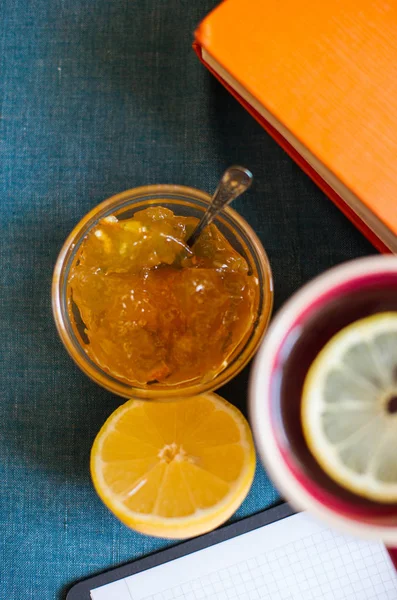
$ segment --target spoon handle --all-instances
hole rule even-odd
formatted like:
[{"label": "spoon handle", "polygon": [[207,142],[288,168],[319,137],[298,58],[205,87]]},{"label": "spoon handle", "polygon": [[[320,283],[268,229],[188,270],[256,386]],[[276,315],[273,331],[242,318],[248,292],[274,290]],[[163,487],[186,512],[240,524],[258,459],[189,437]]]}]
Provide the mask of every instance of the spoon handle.
[{"label": "spoon handle", "polygon": [[195,229],[188,239],[186,243],[191,248],[200,235],[204,228],[208,226],[219,213],[226,206],[250,187],[253,179],[252,173],[246,168],[239,166],[232,166],[227,169],[223,175],[214,194],[210,205]]}]

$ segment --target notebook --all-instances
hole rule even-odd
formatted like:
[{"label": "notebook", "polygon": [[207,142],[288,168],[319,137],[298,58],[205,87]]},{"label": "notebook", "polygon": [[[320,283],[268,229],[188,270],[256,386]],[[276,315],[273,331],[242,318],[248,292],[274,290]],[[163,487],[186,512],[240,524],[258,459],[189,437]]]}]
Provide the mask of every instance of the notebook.
[{"label": "notebook", "polygon": [[395,600],[397,596],[397,575],[384,546],[379,543],[362,541],[330,530],[305,513],[299,513],[281,519],[172,560],[164,553],[168,562],[161,563],[126,577],[98,586],[98,576],[88,587],[90,595],[68,595],[68,600],[82,600],[89,597],[93,600],[312,600]]},{"label": "notebook", "polygon": [[275,2],[260,0],[226,0],[207,16],[196,31],[195,47],[200,59],[374,244],[381,251],[397,253],[397,3],[380,0],[319,0],[279,0]]}]

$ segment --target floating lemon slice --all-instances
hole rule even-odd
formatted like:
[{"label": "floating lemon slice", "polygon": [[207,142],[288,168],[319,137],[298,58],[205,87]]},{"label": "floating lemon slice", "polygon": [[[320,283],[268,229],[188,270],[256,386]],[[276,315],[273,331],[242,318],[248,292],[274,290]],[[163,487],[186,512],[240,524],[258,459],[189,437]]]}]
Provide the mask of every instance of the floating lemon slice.
[{"label": "floating lemon slice", "polygon": [[369,499],[385,503],[397,502],[397,311],[374,315],[357,321],[337,333],[325,346],[310,367],[304,384],[301,415],[304,434],[310,450],[324,471],[338,483],[352,492]]},{"label": "floating lemon slice", "polygon": [[181,538],[199,535],[216,527],[228,519],[239,506],[249,491],[255,472],[255,452],[249,425],[239,410],[214,393],[174,402],[161,402],[130,400],[114,412],[105,423],[94,442],[91,454],[91,474],[97,492],[109,509],[128,526],[148,535],[172,538]]}]

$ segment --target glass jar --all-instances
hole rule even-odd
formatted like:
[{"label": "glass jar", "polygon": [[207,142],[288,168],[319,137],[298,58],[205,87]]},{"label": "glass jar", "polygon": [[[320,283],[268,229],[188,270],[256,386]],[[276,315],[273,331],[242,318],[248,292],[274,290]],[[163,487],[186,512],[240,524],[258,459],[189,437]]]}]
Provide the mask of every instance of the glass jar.
[{"label": "glass jar", "polygon": [[189,187],[169,185],[153,185],[133,189],[117,194],[101,203],[92,210],[80,221],[67,238],[56,262],[53,278],[52,293],[52,304],[55,321],[61,339],[70,355],[79,367],[94,381],[108,390],[123,397],[156,398],[186,397],[217,389],[237,375],[253,356],[267,328],[273,303],[273,289],[272,276],[268,258],[259,239],[245,220],[235,211],[228,207],[215,219],[214,223],[231,244],[247,261],[251,274],[259,279],[259,290],[253,322],[249,332],[235,349],[222,370],[211,377],[198,381],[175,385],[152,383],[141,387],[129,384],[114,377],[92,361],[85,351],[87,342],[78,312],[71,310],[71,293],[68,287],[69,274],[78,257],[81,244],[91,229],[97,225],[100,220],[112,214],[120,218],[131,218],[136,211],[155,206],[162,206],[172,210],[177,215],[201,218],[211,199],[205,192]]}]

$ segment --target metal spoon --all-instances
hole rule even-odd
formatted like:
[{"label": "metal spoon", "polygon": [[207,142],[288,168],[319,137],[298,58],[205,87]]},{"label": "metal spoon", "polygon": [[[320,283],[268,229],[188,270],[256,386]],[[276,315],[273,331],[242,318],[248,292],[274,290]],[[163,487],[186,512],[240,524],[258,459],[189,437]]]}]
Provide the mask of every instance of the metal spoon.
[{"label": "metal spoon", "polygon": [[208,226],[221,211],[226,206],[232,202],[236,198],[249,188],[253,180],[253,174],[247,169],[240,166],[231,166],[224,173],[213,196],[210,204],[199,223],[186,242],[189,247],[192,247],[202,232],[204,228]]}]

